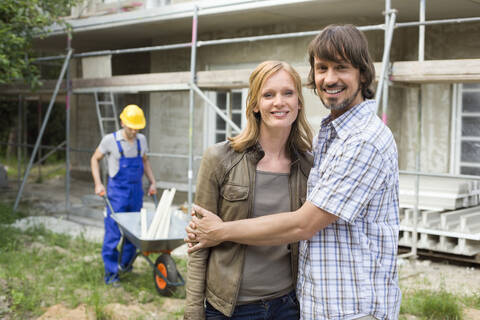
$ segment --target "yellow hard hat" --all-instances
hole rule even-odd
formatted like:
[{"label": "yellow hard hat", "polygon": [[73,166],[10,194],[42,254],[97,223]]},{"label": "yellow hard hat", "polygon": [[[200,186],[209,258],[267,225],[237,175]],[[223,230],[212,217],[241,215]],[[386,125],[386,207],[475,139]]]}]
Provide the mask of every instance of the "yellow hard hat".
[{"label": "yellow hard hat", "polygon": [[128,127],[132,129],[142,129],[145,127],[146,123],[145,117],[143,112],[141,108],[136,105],[130,104],[125,107],[120,115],[120,118],[124,124]]}]

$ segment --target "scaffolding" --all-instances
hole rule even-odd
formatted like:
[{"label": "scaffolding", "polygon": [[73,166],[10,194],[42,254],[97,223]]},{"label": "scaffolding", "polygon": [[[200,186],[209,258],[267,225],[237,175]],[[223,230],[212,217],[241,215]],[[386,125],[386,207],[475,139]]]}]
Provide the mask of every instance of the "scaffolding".
[{"label": "scaffolding", "polygon": [[[195,103],[194,99],[195,93],[219,116],[236,132],[240,132],[240,128],[214,103],[202,92],[202,83],[207,87],[212,87],[212,83],[207,76],[216,72],[196,72],[196,52],[199,47],[227,44],[302,37],[313,36],[317,35],[321,30],[233,38],[203,41],[197,40],[199,10],[203,10],[194,4],[192,12],[192,42],[116,50],[105,50],[76,54],[72,54],[69,37],[67,48],[69,54],[63,55],[39,58],[38,61],[47,61],[65,59],[64,65],[56,86],[36,144],[16,199],[14,209],[16,210],[42,137],[43,130],[48,120],[48,115],[64,75],[66,66],[71,58],[79,58],[97,56],[170,50],[189,47],[191,51],[190,72],[177,72],[168,76],[168,82],[159,75],[152,75],[151,83],[138,85],[145,91],[167,91],[174,90],[189,91],[188,166],[188,204],[190,209],[192,203],[193,187],[193,162],[195,158],[193,154],[193,131]],[[395,28],[418,27],[418,64],[425,64],[424,56],[425,40],[425,26],[431,25],[476,22],[480,21],[480,17],[436,20],[425,21],[426,0],[419,0],[419,17],[418,21],[400,23],[396,22],[397,12],[391,5],[391,0],[385,0],[384,24],[357,27],[361,31],[379,30],[384,31],[384,48],[381,64],[376,64],[380,69],[378,76],[375,99],[378,106],[382,106],[380,117],[387,124],[388,100],[388,89],[392,81],[413,81],[408,66],[416,62],[396,62],[392,64],[390,60],[390,51]],[[417,147],[415,153],[415,171],[402,171],[403,174],[415,176],[414,239],[411,251],[400,257],[416,257],[417,253],[416,240],[416,223],[419,212],[419,182],[420,176],[452,177],[458,179],[468,179],[479,180],[479,176],[422,173],[420,169],[420,154],[422,129],[421,125],[422,113],[421,99],[419,99],[417,119],[418,123],[417,132]],[[70,169],[70,158],[69,153],[71,149],[69,135],[69,101],[71,94],[81,93],[125,91],[126,87],[89,87],[87,82],[73,81],[73,87],[67,72],[67,110],[66,125],[67,129],[65,145],[66,155],[66,167]],[[70,206],[68,197],[70,180],[70,172],[66,169],[66,209]],[[176,155],[152,153],[148,155],[169,157]],[[442,65],[445,61],[429,62],[433,66]],[[178,83],[171,83],[172,75],[179,79]],[[480,80],[480,71],[474,79]],[[222,87],[217,81],[213,86]],[[247,74],[248,70],[243,72],[243,77]],[[421,89],[417,88],[420,96]],[[153,82],[158,82],[160,76],[160,84]]]}]

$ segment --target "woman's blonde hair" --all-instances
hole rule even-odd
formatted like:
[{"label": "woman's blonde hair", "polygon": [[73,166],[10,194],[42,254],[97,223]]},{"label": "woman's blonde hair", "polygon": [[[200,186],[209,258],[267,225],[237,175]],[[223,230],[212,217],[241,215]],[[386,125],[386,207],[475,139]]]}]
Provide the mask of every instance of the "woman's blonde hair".
[{"label": "woman's blonde hair", "polygon": [[304,100],[302,92],[301,79],[299,75],[291,65],[282,61],[264,61],[257,66],[250,76],[249,81],[249,91],[247,97],[246,115],[247,123],[246,128],[238,135],[229,139],[232,148],[237,152],[241,152],[256,144],[259,136],[261,119],[260,113],[255,113],[254,110],[257,106],[261,97],[261,91],[265,83],[272,75],[280,70],[285,70],[292,78],[298,95],[299,105],[298,115],[292,126],[287,142],[287,151],[290,152],[293,148],[301,152],[311,151],[313,135],[311,128],[306,119],[305,113]]}]

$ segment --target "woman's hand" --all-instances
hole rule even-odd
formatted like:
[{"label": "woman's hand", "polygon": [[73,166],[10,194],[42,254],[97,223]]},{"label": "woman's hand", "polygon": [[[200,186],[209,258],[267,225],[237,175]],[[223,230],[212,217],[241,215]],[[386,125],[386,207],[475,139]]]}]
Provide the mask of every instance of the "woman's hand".
[{"label": "woman's hand", "polygon": [[184,240],[188,245],[188,253],[192,253],[201,249],[218,245],[222,242],[221,235],[221,228],[224,222],[217,215],[197,205],[193,205],[192,210],[192,220],[186,228],[187,236]]}]

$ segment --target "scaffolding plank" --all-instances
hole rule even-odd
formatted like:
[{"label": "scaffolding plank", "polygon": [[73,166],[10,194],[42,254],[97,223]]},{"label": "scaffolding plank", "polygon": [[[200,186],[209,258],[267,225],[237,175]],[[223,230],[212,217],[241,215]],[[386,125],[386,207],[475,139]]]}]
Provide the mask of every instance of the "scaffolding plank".
[{"label": "scaffolding plank", "polygon": [[421,61],[408,61],[394,62],[392,66],[392,73],[391,80],[399,82],[411,82],[415,83],[434,82],[461,82],[480,81],[480,59],[458,59],[454,60],[434,60],[419,62]]}]

